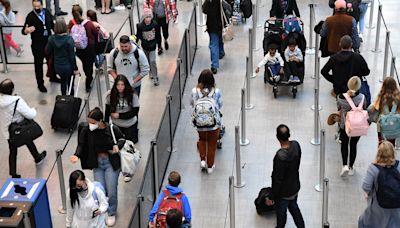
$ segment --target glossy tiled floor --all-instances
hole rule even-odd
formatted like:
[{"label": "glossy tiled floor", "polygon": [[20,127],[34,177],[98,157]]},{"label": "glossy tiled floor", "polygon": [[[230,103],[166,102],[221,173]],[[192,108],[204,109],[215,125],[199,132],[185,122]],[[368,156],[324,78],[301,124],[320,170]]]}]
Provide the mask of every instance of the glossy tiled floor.
[{"label": "glossy tiled floor", "polygon": [[[314,56],[306,56],[306,76],[304,85],[300,86],[296,99],[292,98],[290,92],[281,88],[277,99],[273,98],[271,86],[263,84],[262,76],[251,80],[251,100],[255,107],[247,112],[247,138],[251,141],[248,146],[242,147],[242,176],[247,185],[240,189],[235,189],[236,199],[236,227],[275,227],[275,215],[257,216],[253,202],[261,187],[270,185],[270,176],[272,169],[272,159],[279,144],[274,136],[276,126],[283,122],[291,128],[292,138],[300,142],[303,153],[300,173],[302,188],[299,194],[299,205],[303,213],[307,227],[320,227],[321,222],[322,194],[315,191],[314,186],[318,180],[319,147],[309,143],[313,135],[313,113],[309,107],[313,104],[314,86],[313,72],[314,66]],[[176,135],[175,145],[178,152],[173,153],[168,170],[178,170],[182,175],[182,186],[189,197],[192,207],[193,227],[229,227],[228,194],[228,177],[234,174],[234,126],[238,124],[240,119],[240,89],[244,86],[245,66],[245,57],[248,52],[248,43],[247,30],[251,25],[251,18],[245,25],[235,26],[235,39],[225,45],[226,55],[216,76],[217,85],[223,92],[224,106],[222,110],[227,131],[223,143],[223,149],[218,151],[216,159],[216,169],[212,175],[200,172],[198,156],[195,145],[197,134],[189,120],[191,112],[189,101],[190,90],[194,85],[201,70],[210,66],[208,43],[208,37],[204,27],[199,27],[199,47],[192,72],[194,76],[188,79],[184,97],[185,108],[182,112]],[[361,139],[358,146],[358,157],[355,165],[356,175],[350,178],[340,178],[338,174],[341,168],[340,147],[333,139],[334,129],[325,125],[326,118],[335,108],[335,101],[329,94],[331,86],[322,77],[320,89],[321,125],[326,131],[326,154],[327,158],[326,175],[330,180],[329,211],[329,221],[332,227],[356,227],[358,217],[366,206],[360,186],[367,166],[374,157],[376,145],[375,126],[371,126],[368,136]],[[0,80],[9,77],[16,82],[16,92],[27,100],[30,105],[38,108],[38,121],[45,130],[44,136],[37,140],[38,149],[46,149],[49,155],[47,161],[36,169],[26,148],[19,149],[18,170],[26,178],[47,178],[51,170],[55,157],[54,151],[63,147],[68,137],[67,133],[51,131],[49,122],[55,95],[59,94],[59,85],[46,83],[50,93],[40,94],[36,89],[32,65],[10,65],[10,74],[0,74]],[[155,89],[147,78],[142,88],[140,119],[140,143],[137,145],[147,159],[150,140],[154,138],[165,103],[165,98],[172,76],[176,57],[184,29],[187,25],[192,4],[185,1],[178,1],[179,23],[171,25],[170,51],[158,58],[161,85]],[[125,183],[121,180],[119,184],[119,207],[116,227],[127,227],[132,211],[145,163],[142,161],[140,169],[134,179],[129,183]],[[375,29],[365,31],[361,52],[371,68],[369,80],[373,96],[378,93],[380,86],[379,80],[382,76],[383,53],[372,53],[376,36]],[[395,35],[400,33],[396,15],[400,5],[396,0],[382,0],[385,20],[392,33],[392,43],[394,55],[398,55],[400,44]],[[57,209],[60,204],[60,194],[57,170],[53,171],[49,179],[48,186],[54,227],[64,227],[64,215],[58,214]],[[99,15],[99,19],[109,31],[116,31],[127,15],[127,11],[120,11],[110,15]],[[76,146],[76,135],[74,134],[63,156],[65,176],[81,166],[69,164],[68,157],[73,153]],[[2,154],[0,165],[4,168],[0,175],[0,184],[8,177],[8,150],[6,142],[2,139],[0,143]],[[17,24],[22,24],[26,14],[30,9],[28,2],[20,0],[11,2],[18,11]],[[316,0],[316,20],[325,19],[331,12],[324,0]],[[300,11],[305,24],[305,31],[308,39],[309,12],[308,5],[309,1],[298,0]],[[14,33],[17,41],[24,44],[25,52],[22,61],[28,61],[32,59],[29,47],[30,43],[29,38],[23,38],[17,29]],[[271,0],[261,0],[263,6],[260,10],[259,24],[263,23],[269,11]],[[259,27],[257,31],[257,48],[261,47],[263,28]],[[258,63],[263,56],[260,48],[254,52],[254,63]],[[76,2],[68,0],[61,3],[63,10],[70,11],[70,5]],[[96,94],[92,93],[89,106],[94,107],[98,105]],[[381,28],[380,49],[384,44],[384,29]],[[294,227],[292,219],[288,216],[287,227]],[[121,34],[128,33],[129,29],[125,25]],[[79,91],[83,97],[83,83]],[[86,1],[77,1],[86,7]],[[93,7],[93,1],[87,1],[89,6]],[[20,59],[9,57],[13,62]],[[321,67],[327,60],[322,59]],[[85,172],[91,177],[91,172]]]}]

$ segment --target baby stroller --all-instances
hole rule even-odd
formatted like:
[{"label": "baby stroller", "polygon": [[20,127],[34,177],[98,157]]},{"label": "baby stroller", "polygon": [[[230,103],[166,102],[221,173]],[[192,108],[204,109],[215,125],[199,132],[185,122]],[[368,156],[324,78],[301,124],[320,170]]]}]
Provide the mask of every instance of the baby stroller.
[{"label": "baby stroller", "polygon": [[[265,21],[264,30],[264,37],[263,44],[264,56],[268,51],[268,47],[273,46],[279,47],[276,49],[281,55],[284,60],[284,53],[290,39],[295,39],[297,45],[301,51],[304,57],[305,56],[306,43],[304,35],[302,31],[304,30],[304,26],[303,21],[299,20],[301,27],[301,32],[293,32],[285,33],[285,28],[284,24],[286,19],[269,19]],[[265,66],[264,79],[264,83],[267,83],[273,86],[274,99],[276,98],[278,93],[278,86],[290,86],[292,87],[291,91],[293,95],[293,98],[296,98],[297,90],[297,86],[302,84],[304,79],[304,59],[303,57],[303,61],[298,64],[299,76],[300,82],[288,82],[289,77],[287,68],[288,68],[287,64],[285,59],[284,74],[279,76],[281,76],[279,81],[272,80],[271,73],[268,69],[267,65]]]}]

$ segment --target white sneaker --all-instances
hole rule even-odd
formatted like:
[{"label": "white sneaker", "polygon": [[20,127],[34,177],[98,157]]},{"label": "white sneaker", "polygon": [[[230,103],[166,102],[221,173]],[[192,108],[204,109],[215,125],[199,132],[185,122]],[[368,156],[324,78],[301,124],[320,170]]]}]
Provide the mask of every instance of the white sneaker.
[{"label": "white sneaker", "polygon": [[124,181],[126,182],[130,182],[132,179],[132,177],[130,176],[124,176]]},{"label": "white sneaker", "polygon": [[207,172],[208,174],[212,174],[215,168],[215,163],[211,168],[207,168]]},{"label": "white sneaker", "polygon": [[340,171],[340,176],[343,177],[347,176],[349,172],[349,168],[346,164],[345,166],[343,166],[341,173]]},{"label": "white sneaker", "polygon": [[116,219],[115,216],[108,216],[106,220],[106,225],[110,227],[114,226],[115,224]]},{"label": "white sneaker", "polygon": [[200,168],[202,169],[206,169],[206,163],[203,159],[200,164]]},{"label": "white sneaker", "polygon": [[21,47],[17,52],[16,55],[17,57],[21,57],[21,56],[24,51]]},{"label": "white sneaker", "polygon": [[115,10],[125,10],[125,6],[122,4],[119,5],[114,7]]},{"label": "white sneaker", "polygon": [[348,174],[349,176],[353,176],[355,172],[354,168],[349,168]]},{"label": "white sneaker", "polygon": [[293,75],[290,75],[288,81],[290,83],[292,83],[294,78]]}]

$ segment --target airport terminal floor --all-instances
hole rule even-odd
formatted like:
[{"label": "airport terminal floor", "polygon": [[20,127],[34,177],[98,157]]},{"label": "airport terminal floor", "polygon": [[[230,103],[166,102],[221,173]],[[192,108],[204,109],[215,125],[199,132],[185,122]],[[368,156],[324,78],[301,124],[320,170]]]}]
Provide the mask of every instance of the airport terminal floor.
[{"label": "airport terminal floor", "polygon": [[[226,133],[222,140],[222,148],[216,152],[214,173],[210,174],[201,170],[197,146],[198,134],[191,122],[192,109],[190,102],[192,88],[196,86],[201,71],[210,67],[209,37],[205,25],[205,18],[201,19],[195,1],[177,0],[177,8],[179,12],[177,22],[169,25],[169,49],[157,57],[157,62],[160,85],[155,87],[148,76],[143,79],[140,98],[139,127],[139,141],[136,145],[143,156],[138,169],[130,182],[125,182],[120,174],[118,186],[118,206],[115,227],[147,227],[148,217],[157,189],[168,184],[166,178],[169,172],[175,170],[179,172],[182,178],[180,186],[189,199],[192,211],[192,228],[211,228],[231,227],[231,220],[235,222],[235,227],[276,227],[275,214],[257,215],[254,203],[260,189],[271,185],[271,175],[275,153],[281,147],[275,135],[278,124],[286,124],[291,130],[291,139],[299,141],[302,151],[300,174],[301,189],[298,194],[298,204],[305,220],[305,227],[314,228],[322,226],[323,194],[314,189],[320,178],[320,146],[309,143],[315,136],[315,112],[310,108],[314,104],[315,88],[315,54],[305,54],[305,76],[294,99],[290,87],[280,87],[276,99],[271,85],[263,82],[263,68],[257,76],[249,80],[250,102],[255,108],[246,109],[245,137],[251,143],[240,147],[240,165],[241,177],[244,187],[234,189],[235,217],[231,219],[229,176],[237,178],[235,148],[235,126],[242,125],[241,102],[241,90],[246,84],[246,58],[249,54],[249,29],[253,27],[252,17],[234,27],[234,39],[225,43],[225,56],[220,62],[218,73],[214,75],[217,87],[222,91],[223,106],[221,110]],[[72,164],[68,159],[75,151],[77,144],[77,132],[55,131],[51,128],[50,121],[56,95],[60,95],[60,85],[44,78],[48,93],[40,93],[36,86],[30,37],[21,35],[21,27],[16,27],[12,29],[14,39],[24,50],[21,57],[16,57],[14,52],[7,53],[7,72],[0,73],[0,80],[11,78],[15,84],[15,93],[23,97],[30,106],[36,108],[38,114],[35,119],[43,129],[43,136],[34,141],[39,151],[46,150],[48,155],[43,164],[36,167],[27,147],[18,148],[17,171],[23,178],[46,179],[53,227],[65,227],[66,214],[58,213],[62,203],[59,167],[56,158],[62,161],[64,184],[68,189],[68,179],[71,172],[81,168],[80,163]],[[336,127],[327,125],[326,120],[330,113],[337,111],[336,101],[330,94],[332,85],[321,76],[319,82],[319,104],[321,108],[317,116],[318,129],[325,129],[325,177],[329,179],[329,185],[327,209],[330,228],[352,228],[357,227],[359,217],[368,205],[361,186],[369,164],[374,160],[378,146],[376,123],[369,127],[367,136],[362,136],[359,142],[354,176],[339,177],[342,166],[340,145],[335,139]],[[371,71],[367,78],[374,100],[380,90],[382,77],[391,74],[392,57],[400,56],[400,42],[397,38],[400,28],[396,15],[400,7],[398,0],[375,0],[372,21],[373,28],[365,28],[360,50]],[[101,14],[97,11],[99,20],[106,30],[114,33],[116,47],[121,35],[131,34],[129,19],[130,15],[134,24],[138,23],[137,7],[134,0],[132,11],[118,10],[110,14]],[[315,34],[310,28],[310,3],[315,4],[315,17],[311,18],[314,25],[333,13],[326,0],[297,0],[304,27],[304,35],[307,41],[307,47],[315,47]],[[83,99],[81,121],[86,121],[86,111],[97,106],[104,108],[108,76],[104,76],[105,71],[95,70],[98,77],[90,94],[85,92],[84,75],[78,89],[78,96]],[[255,24],[255,47],[252,52],[254,68],[263,58],[262,42],[264,35],[264,24],[272,4],[272,0],[259,0],[258,19]],[[8,171],[8,142],[0,137],[1,159],[0,185],[10,177]],[[31,10],[31,1],[12,0],[12,9],[18,11],[15,25],[23,25],[25,17]],[[68,12],[66,20],[72,19],[71,6],[79,3],[84,11],[94,8],[94,1],[62,0],[61,9]],[[386,31],[390,31],[390,47],[388,52],[387,73],[383,76],[385,49]],[[377,32],[378,3],[382,5],[382,16],[379,36]],[[296,227],[289,212],[286,227]],[[370,6],[365,17],[366,27],[370,26]],[[93,180],[93,171],[83,170],[88,178]],[[327,62],[328,58],[321,58],[320,69]],[[83,73],[81,61],[77,60],[79,70]],[[142,13],[143,2],[139,1],[139,9]],[[398,83],[397,68],[393,73]],[[56,150],[62,150],[63,154],[58,157]],[[308,40],[311,30],[313,41]]]}]

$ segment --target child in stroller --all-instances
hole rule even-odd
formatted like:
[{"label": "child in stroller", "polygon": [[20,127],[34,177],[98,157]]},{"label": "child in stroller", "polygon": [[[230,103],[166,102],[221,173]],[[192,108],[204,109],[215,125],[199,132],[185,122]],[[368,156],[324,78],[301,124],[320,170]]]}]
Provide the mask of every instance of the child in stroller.
[{"label": "child in stroller", "polygon": [[270,73],[270,81],[276,82],[280,82],[281,77],[284,73],[283,66],[284,68],[284,61],[281,56],[279,52],[276,51],[279,46],[273,43],[269,45],[268,50],[268,51],[261,62],[258,65],[256,69],[256,73],[258,73],[260,69],[260,67],[267,65],[267,67]]},{"label": "child in stroller", "polygon": [[300,77],[300,68],[302,64],[303,60],[303,55],[301,51],[297,46],[296,40],[294,39],[289,39],[287,49],[286,47],[285,54],[284,52],[286,62],[285,65],[285,69],[288,75],[290,75],[288,81],[288,83],[299,83],[301,82]]}]

